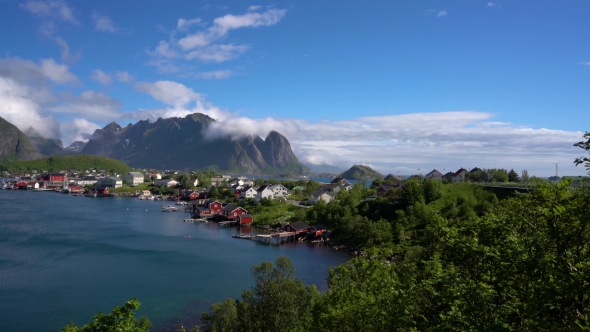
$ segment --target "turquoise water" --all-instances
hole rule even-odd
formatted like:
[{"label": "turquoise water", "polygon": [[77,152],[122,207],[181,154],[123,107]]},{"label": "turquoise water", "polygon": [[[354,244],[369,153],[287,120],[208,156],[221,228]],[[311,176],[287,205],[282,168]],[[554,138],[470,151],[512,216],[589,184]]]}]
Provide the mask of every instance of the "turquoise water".
[{"label": "turquoise water", "polygon": [[92,315],[100,310],[107,312],[132,297],[137,297],[142,304],[138,314],[148,316],[154,324],[152,331],[174,330],[181,325],[190,325],[212,303],[231,297],[237,298],[241,291],[253,285],[250,267],[264,261],[274,261],[277,256],[289,256],[295,264],[298,277],[308,284],[316,284],[321,290],[326,288],[327,268],[348,260],[348,255],[318,244],[296,243],[279,246],[269,246],[250,241],[230,238],[236,229],[219,229],[215,223],[185,223],[181,220],[189,215],[182,213],[161,213],[160,203],[129,198],[96,198],[78,197],[50,192],[0,191],[0,331],[57,331],[71,321],[82,324],[91,320]]}]

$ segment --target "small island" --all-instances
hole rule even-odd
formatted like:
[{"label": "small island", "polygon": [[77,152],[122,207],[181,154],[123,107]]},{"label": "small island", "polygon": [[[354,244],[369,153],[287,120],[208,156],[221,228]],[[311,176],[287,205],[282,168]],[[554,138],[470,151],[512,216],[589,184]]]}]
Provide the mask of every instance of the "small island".
[{"label": "small island", "polygon": [[338,176],[350,180],[368,180],[383,179],[384,176],[378,172],[367,166],[361,165],[354,165],[349,169]]}]

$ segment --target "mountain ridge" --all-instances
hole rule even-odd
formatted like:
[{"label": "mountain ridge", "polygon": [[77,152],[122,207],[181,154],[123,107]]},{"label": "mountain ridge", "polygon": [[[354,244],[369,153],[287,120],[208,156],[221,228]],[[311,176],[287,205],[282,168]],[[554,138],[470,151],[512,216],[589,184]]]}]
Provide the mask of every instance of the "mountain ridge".
[{"label": "mountain ridge", "polygon": [[205,139],[205,129],[216,121],[205,114],[195,113],[182,118],[159,118],[154,122],[144,120],[123,127],[113,121],[103,128],[97,129],[79,153],[105,156],[125,162],[131,166],[164,169],[180,169],[189,168],[193,169],[248,173],[253,174],[278,174],[286,172],[297,174],[309,173],[309,169],[300,162],[294,154],[287,138],[275,131],[271,131],[264,140],[256,135],[237,139],[221,138],[213,140]]}]

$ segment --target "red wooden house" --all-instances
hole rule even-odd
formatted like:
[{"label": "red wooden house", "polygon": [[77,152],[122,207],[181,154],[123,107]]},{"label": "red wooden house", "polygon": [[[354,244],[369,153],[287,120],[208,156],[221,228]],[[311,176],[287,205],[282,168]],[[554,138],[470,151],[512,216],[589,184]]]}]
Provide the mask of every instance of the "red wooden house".
[{"label": "red wooden house", "polygon": [[284,228],[286,232],[293,232],[297,235],[305,233],[307,233],[310,227],[309,225],[303,222],[294,222],[296,223],[291,223],[286,225]]},{"label": "red wooden house", "polygon": [[210,201],[206,201],[204,206],[200,206],[196,208],[195,214],[199,217],[212,217],[216,215],[221,214],[222,210],[222,205],[220,202],[212,200],[208,200]]},{"label": "red wooden house", "polygon": [[308,232],[310,235],[315,236],[317,237],[322,235],[326,229],[327,228],[323,225],[316,225],[309,227]]},{"label": "red wooden house", "polygon": [[26,190],[27,188],[27,182],[23,181],[18,181],[20,182],[17,182],[15,187],[18,189],[21,189]]},{"label": "red wooden house", "polygon": [[67,177],[66,174],[62,173],[55,173],[51,174],[48,174],[46,177],[48,182],[62,182],[62,183],[67,181]]},{"label": "red wooden house", "polygon": [[231,220],[235,219],[240,215],[246,214],[249,212],[248,211],[241,207],[233,205],[230,204],[222,208],[222,212],[221,214],[228,219],[232,219]]},{"label": "red wooden house", "polygon": [[248,225],[253,223],[253,219],[252,215],[248,214],[241,214],[237,216],[237,220],[240,225]]}]

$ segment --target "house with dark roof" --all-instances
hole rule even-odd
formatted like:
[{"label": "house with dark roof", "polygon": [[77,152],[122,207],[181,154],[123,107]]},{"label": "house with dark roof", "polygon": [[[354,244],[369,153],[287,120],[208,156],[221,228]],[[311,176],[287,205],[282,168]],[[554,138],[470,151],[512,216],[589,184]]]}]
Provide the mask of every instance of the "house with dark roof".
[{"label": "house with dark roof", "polygon": [[268,185],[261,185],[257,190],[257,192],[255,198],[256,200],[260,200],[264,198],[271,199],[275,198],[274,197],[274,195],[272,191]]},{"label": "house with dark roof", "polygon": [[253,223],[253,219],[252,215],[248,214],[241,214],[237,216],[237,220],[240,225],[246,225],[251,224]]},{"label": "house with dark roof", "polygon": [[232,220],[237,219],[238,216],[244,214],[248,214],[248,211],[241,207],[230,204],[228,205],[223,207],[221,213],[225,218]]},{"label": "house with dark roof", "polygon": [[401,185],[383,185],[378,188],[377,189],[377,195],[381,197],[391,190],[399,188],[401,188]]},{"label": "house with dark roof", "polygon": [[468,172],[466,169],[462,168],[459,169],[459,170],[455,172],[452,176],[452,182],[463,182],[465,181],[465,177]]},{"label": "house with dark roof", "polygon": [[433,170],[425,175],[425,179],[428,180],[428,179],[437,180],[442,180],[443,176],[444,176],[442,173],[435,169],[433,169]]},{"label": "house with dark roof", "polygon": [[322,225],[316,225],[308,227],[308,231],[309,235],[316,236],[321,236],[326,230],[326,226]]},{"label": "house with dark roof", "polygon": [[296,236],[303,233],[307,233],[310,227],[309,225],[303,222],[294,222],[296,223],[291,223],[286,225],[284,228],[286,232],[294,232]]},{"label": "house with dark roof", "polygon": [[336,177],[329,183],[331,184],[335,184],[339,185],[344,189],[348,190],[352,189],[353,185],[347,180],[341,177]]}]

